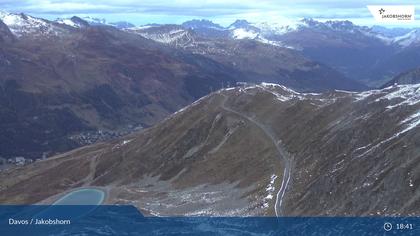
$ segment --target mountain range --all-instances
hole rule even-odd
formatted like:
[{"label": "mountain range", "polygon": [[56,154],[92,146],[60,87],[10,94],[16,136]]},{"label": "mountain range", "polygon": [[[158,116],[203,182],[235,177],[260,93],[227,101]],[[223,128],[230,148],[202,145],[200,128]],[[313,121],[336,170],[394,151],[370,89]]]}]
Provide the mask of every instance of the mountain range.
[{"label": "mountain range", "polygon": [[[419,29],[385,29],[377,27],[358,26],[349,21],[331,21],[321,22],[311,19],[303,19],[293,25],[284,25],[268,23],[251,23],[245,20],[238,20],[227,27],[222,27],[206,20],[196,20],[185,23],[179,26],[178,30],[192,30],[197,34],[206,38],[239,39],[237,40],[249,39],[266,44],[293,49],[300,52],[309,59],[323,63],[342,73],[349,78],[359,81],[371,87],[380,86],[400,73],[419,66],[419,54],[420,40]],[[152,40],[154,35],[150,36],[151,28],[165,28],[164,24],[127,29],[143,32],[145,37],[149,36]],[[170,36],[170,31],[161,31],[159,36],[168,38],[161,43],[168,43],[169,38],[175,40],[178,36]]]},{"label": "mountain range", "polygon": [[[173,112],[203,96],[222,87],[234,86],[238,82],[258,83],[263,82],[281,83],[301,91],[323,91],[336,89],[353,90],[364,90],[365,86],[346,77],[329,66],[311,60],[298,51],[261,42],[257,40],[241,40],[202,36],[194,30],[175,25],[151,26],[136,28],[120,29],[100,21],[91,22],[79,17],[51,21],[22,14],[2,13],[0,15],[1,38],[0,53],[0,86],[2,90],[0,106],[1,121],[0,134],[0,156],[6,157],[23,156],[34,159],[71,149],[83,145],[115,137],[143,127],[149,127]],[[203,24],[210,26],[209,22],[199,21],[196,26]],[[220,26],[212,26],[216,31]],[[194,26],[193,22],[185,25]]]}]

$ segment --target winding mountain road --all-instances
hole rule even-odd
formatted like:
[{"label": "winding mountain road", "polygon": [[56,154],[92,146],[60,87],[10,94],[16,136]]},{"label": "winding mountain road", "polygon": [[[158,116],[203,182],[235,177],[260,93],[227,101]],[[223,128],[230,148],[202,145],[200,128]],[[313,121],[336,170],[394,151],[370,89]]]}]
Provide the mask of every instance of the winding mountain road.
[{"label": "winding mountain road", "polygon": [[292,159],[290,154],[286,151],[281,142],[272,131],[263,124],[256,120],[240,112],[234,110],[226,106],[227,97],[223,94],[221,94],[224,98],[221,104],[221,108],[227,111],[235,114],[249,121],[258,127],[271,139],[277,150],[281,159],[284,161],[285,167],[283,173],[282,183],[280,189],[277,194],[276,197],[275,209],[275,213],[277,217],[282,215],[282,205],[284,196],[290,181],[291,173],[291,161]]}]

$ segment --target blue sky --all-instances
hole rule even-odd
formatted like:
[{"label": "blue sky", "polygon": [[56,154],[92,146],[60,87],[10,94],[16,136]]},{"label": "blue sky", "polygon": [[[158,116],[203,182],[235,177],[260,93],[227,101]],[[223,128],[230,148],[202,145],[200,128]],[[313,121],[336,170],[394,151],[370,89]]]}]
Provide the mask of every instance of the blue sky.
[{"label": "blue sky", "polygon": [[[246,0],[0,0],[0,9],[12,12],[22,12],[33,15],[53,19],[60,17],[67,17],[75,15],[82,16],[88,15],[105,19],[109,22],[123,20],[139,25],[150,23],[180,23],[193,18],[212,20],[223,25],[228,25],[236,19],[246,19],[250,21],[265,21],[285,24],[305,17],[309,17],[321,20],[334,19],[340,20],[347,19],[359,24],[366,25],[376,24],[365,5],[392,5],[397,4],[416,5],[416,18],[420,19],[420,1],[382,0],[372,0],[368,1],[362,0]],[[419,19],[411,26],[420,26]]]}]

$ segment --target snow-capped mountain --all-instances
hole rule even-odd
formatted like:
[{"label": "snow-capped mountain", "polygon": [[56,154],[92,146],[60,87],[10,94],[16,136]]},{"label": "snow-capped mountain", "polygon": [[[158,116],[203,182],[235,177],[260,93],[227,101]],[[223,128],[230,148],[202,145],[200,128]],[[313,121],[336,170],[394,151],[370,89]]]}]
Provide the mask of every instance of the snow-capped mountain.
[{"label": "snow-capped mountain", "polygon": [[311,18],[304,18],[295,22],[287,24],[283,24],[280,22],[249,22],[245,20],[238,20],[226,28],[231,31],[231,36],[236,39],[257,39],[262,38],[281,43],[281,37],[284,35],[298,33],[309,29],[325,34],[329,33],[354,35],[360,37],[364,36],[378,39],[385,43],[390,44],[394,41],[394,37],[401,36],[401,30],[394,34],[398,36],[390,36],[390,30],[385,33],[376,28],[375,29],[365,26],[358,26],[347,20],[341,21],[327,21],[323,22],[315,20]]},{"label": "snow-capped mountain", "polygon": [[89,23],[88,22],[84,20],[79,17],[75,16],[74,16],[70,18],[58,19],[56,21],[57,23],[64,24],[75,28],[79,28],[88,27],[89,25]]},{"label": "snow-capped mountain", "polygon": [[402,47],[408,47],[413,45],[420,44],[420,29],[416,29],[401,36],[395,37],[392,41]]},{"label": "snow-capped mountain", "polygon": [[252,24],[245,20],[236,20],[235,22],[231,24],[228,28],[231,32],[231,37],[235,39],[257,39],[260,35],[260,29],[252,25]]},{"label": "snow-capped mountain", "polygon": [[259,31],[264,35],[281,35],[286,33],[291,32],[297,29],[298,26],[299,28],[299,24],[290,24],[286,25],[276,22],[257,22],[252,25],[261,30]]},{"label": "snow-capped mountain", "polygon": [[106,25],[108,24],[106,20],[107,19],[102,18],[101,20],[101,18],[86,16],[82,16],[84,17],[80,17],[91,25]]},{"label": "snow-capped mountain", "polygon": [[77,28],[85,27],[90,25],[93,26],[111,26],[115,27],[119,29],[123,29],[132,28],[136,26],[130,23],[131,22],[122,21],[112,22],[110,23],[103,19],[93,17],[85,16],[82,17],[74,16],[70,18],[60,18],[56,20],[57,23],[66,24],[66,25],[71,26]]},{"label": "snow-capped mountain", "polygon": [[51,36],[57,36],[64,30],[52,22],[44,19],[34,17],[21,13],[22,14],[17,14],[4,12],[0,12],[0,18],[8,27],[13,34],[17,37],[28,36],[28,35],[35,36],[40,36],[44,35]]},{"label": "snow-capped mountain", "polygon": [[82,19],[88,23],[89,23],[89,25],[95,26],[99,25],[99,26],[103,25],[107,26],[111,26],[115,27],[119,29],[123,29],[132,28],[136,26],[130,22],[124,21],[108,22],[106,19],[102,18],[93,17],[87,16],[82,16],[84,17],[79,17]]},{"label": "snow-capped mountain", "polygon": [[238,40],[247,39],[255,40],[262,43],[267,44],[269,44],[275,46],[283,47],[293,49],[293,47],[291,46],[285,45],[280,41],[274,40],[270,40],[265,37],[261,30],[254,30],[250,28],[246,29],[247,28],[232,28],[230,34],[231,37]]},{"label": "snow-capped mountain", "polygon": [[[283,24],[280,22],[249,22],[246,20],[237,20],[225,29],[229,31],[229,36],[234,39],[251,39],[277,46],[285,46],[291,48],[299,49],[303,47],[295,42],[288,43],[284,38],[287,38],[289,34],[306,34],[307,30],[315,31],[320,34],[343,34],[361,38],[362,37],[368,37],[381,40],[384,43],[390,44],[392,42],[392,38],[371,30],[371,28],[363,26],[358,26],[349,21],[330,21],[322,22],[309,18],[304,18],[304,19],[288,24]],[[308,36],[302,35],[303,38]]]}]

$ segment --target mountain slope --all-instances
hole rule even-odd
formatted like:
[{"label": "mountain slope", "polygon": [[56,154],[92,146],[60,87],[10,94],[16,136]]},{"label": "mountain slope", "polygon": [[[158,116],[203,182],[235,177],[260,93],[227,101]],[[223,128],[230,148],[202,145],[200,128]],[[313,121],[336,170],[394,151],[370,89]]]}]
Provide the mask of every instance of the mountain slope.
[{"label": "mountain slope", "polygon": [[375,75],[383,75],[382,80],[378,80],[377,84],[381,85],[387,82],[400,74],[412,69],[420,67],[420,44],[414,44],[400,49],[399,49],[393,54],[388,57],[384,58],[372,67],[370,74]]},{"label": "mountain slope", "polygon": [[401,36],[399,36],[394,39],[394,43],[395,43],[403,47],[406,47],[411,46],[416,44],[419,45],[420,43],[420,29],[415,29]]},{"label": "mountain slope", "polygon": [[[7,157],[20,156],[39,158],[44,153],[62,151],[101,139],[105,130],[110,138],[132,130],[136,127],[147,127],[171,113],[216,89],[222,87],[223,82],[230,81],[234,84],[236,75],[234,70],[209,59],[174,50],[138,36],[107,26],[94,26],[74,27],[52,22],[47,34],[37,30],[38,24],[14,29],[18,40],[0,44],[0,88],[1,92],[0,110],[2,122],[0,136],[1,156]],[[34,28],[34,32],[25,30]]]},{"label": "mountain slope", "polygon": [[402,85],[403,84],[419,84],[420,82],[420,68],[416,68],[418,69],[415,69],[402,73],[384,85],[383,88],[385,88],[393,85],[396,84]]},{"label": "mountain slope", "polygon": [[0,42],[4,43],[6,42],[10,42],[15,40],[15,37],[6,24],[4,24],[4,22],[0,20]]},{"label": "mountain slope", "polygon": [[302,94],[279,85],[264,84],[250,87],[226,89],[210,95],[198,101],[151,128],[116,141],[90,146],[24,167],[12,169],[0,173],[0,203],[21,203],[50,202],[66,192],[79,187],[93,186],[107,191],[107,203],[135,204],[143,213],[157,215],[271,215],[301,216],[316,215],[340,216],[391,215],[418,215],[420,202],[416,188],[420,179],[420,170],[417,164],[420,157],[419,135],[420,121],[419,85],[405,85],[359,93],[337,91],[323,94]]},{"label": "mountain slope", "polygon": [[297,49],[302,50],[302,53],[312,59],[329,65],[350,78],[359,80],[368,79],[376,79],[367,76],[371,67],[381,58],[385,58],[393,53],[393,49],[386,40],[379,38],[372,34],[368,28],[357,26],[348,21],[338,22],[330,22],[322,23],[307,18],[304,22],[307,26],[303,27],[299,27],[297,30],[291,31],[277,37],[277,39]]}]

